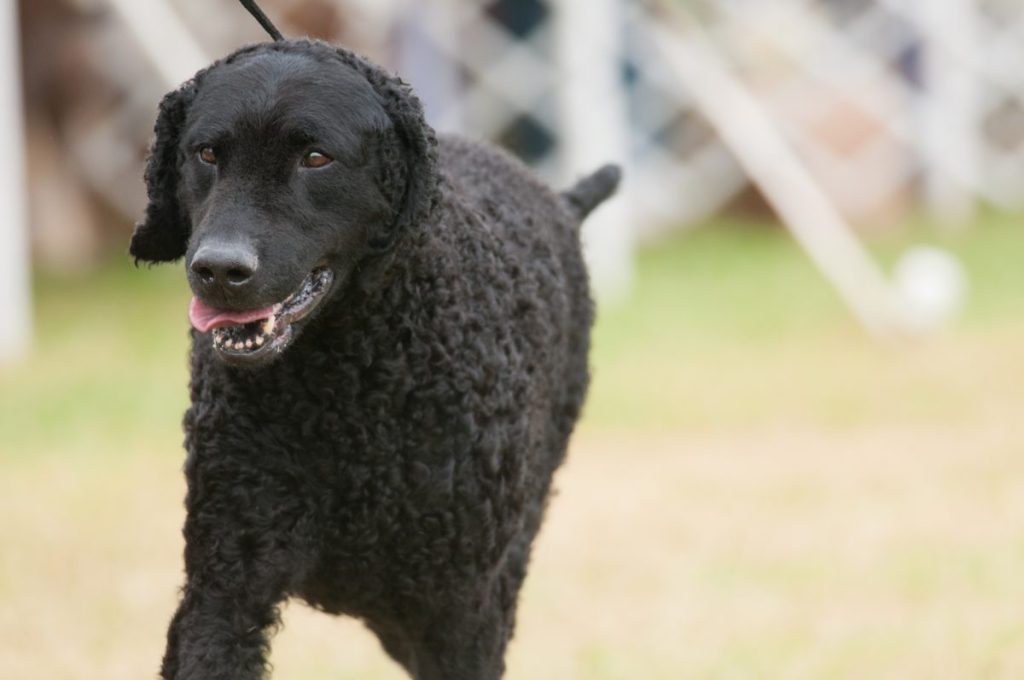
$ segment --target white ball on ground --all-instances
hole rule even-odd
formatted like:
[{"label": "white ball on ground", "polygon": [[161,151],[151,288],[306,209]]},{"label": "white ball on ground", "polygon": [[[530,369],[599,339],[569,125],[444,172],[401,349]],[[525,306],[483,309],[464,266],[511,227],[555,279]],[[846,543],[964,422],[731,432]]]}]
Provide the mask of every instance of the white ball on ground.
[{"label": "white ball on ground", "polygon": [[894,274],[895,284],[902,298],[902,319],[907,329],[916,332],[929,332],[945,326],[955,319],[962,310],[966,299],[968,283],[966,271],[960,262],[949,252],[933,246],[917,246],[908,250],[897,263]]}]

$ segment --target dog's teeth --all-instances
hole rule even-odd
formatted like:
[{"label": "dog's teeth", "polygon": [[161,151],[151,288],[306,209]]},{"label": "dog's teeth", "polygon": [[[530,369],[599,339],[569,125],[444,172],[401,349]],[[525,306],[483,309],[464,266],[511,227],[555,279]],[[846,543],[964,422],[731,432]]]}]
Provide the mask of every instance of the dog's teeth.
[{"label": "dog's teeth", "polygon": [[[211,334],[213,345],[217,348],[223,350],[243,351],[248,350],[250,351],[263,346],[270,338],[276,325],[276,316],[270,316],[263,321],[254,334],[250,327],[225,327],[214,329]],[[243,336],[236,339],[238,335]]]}]

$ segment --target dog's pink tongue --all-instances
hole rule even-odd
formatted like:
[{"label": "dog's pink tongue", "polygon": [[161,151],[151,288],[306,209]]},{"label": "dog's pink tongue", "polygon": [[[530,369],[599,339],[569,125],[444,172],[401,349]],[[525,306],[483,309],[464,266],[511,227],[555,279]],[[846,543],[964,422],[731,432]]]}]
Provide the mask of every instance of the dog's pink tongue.
[{"label": "dog's pink tongue", "polygon": [[275,314],[277,306],[275,305],[260,309],[243,311],[222,310],[211,307],[194,296],[189,304],[189,316],[192,326],[200,332],[206,332],[212,329],[228,326],[243,324],[270,317]]}]

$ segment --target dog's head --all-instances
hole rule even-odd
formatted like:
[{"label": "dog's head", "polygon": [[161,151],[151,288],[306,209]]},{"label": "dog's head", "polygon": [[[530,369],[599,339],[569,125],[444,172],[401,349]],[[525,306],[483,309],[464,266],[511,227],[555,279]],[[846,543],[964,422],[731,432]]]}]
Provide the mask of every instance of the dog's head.
[{"label": "dog's head", "polygon": [[189,316],[198,332],[211,332],[217,355],[230,363],[258,365],[282,353],[327,298],[338,293],[363,261],[391,250],[411,228],[425,220],[437,197],[436,140],[417,99],[402,81],[350,52],[312,41],[284,41],[245,48],[212,65],[162,101],[155,128],[156,135],[145,173],[149,202],[144,219],[132,235],[130,253],[137,261],[162,262],[183,258],[194,295]]}]

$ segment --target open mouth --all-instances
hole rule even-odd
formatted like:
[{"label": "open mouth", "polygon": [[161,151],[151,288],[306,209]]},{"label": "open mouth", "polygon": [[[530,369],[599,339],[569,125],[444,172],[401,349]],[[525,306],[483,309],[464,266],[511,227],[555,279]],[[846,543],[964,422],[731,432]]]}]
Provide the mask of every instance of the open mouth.
[{"label": "open mouth", "polygon": [[220,310],[209,306],[197,298],[192,299],[189,312],[191,323],[200,332],[211,332],[213,347],[223,358],[242,363],[258,360],[283,351],[295,337],[294,325],[307,317],[326,296],[333,280],[333,273],[328,268],[317,268],[308,275],[294,292],[285,300],[265,308],[243,311]]}]

